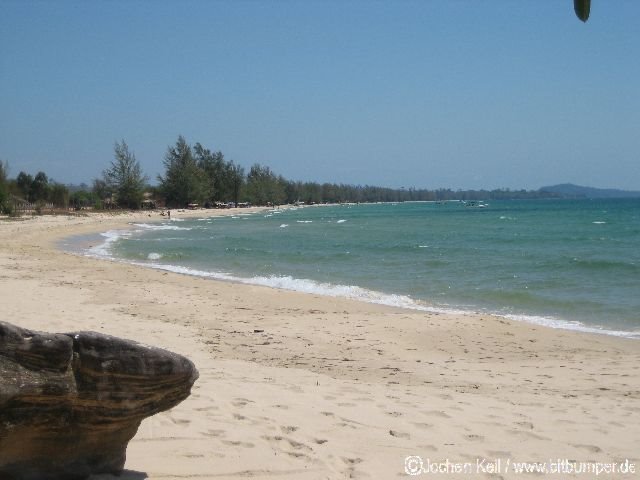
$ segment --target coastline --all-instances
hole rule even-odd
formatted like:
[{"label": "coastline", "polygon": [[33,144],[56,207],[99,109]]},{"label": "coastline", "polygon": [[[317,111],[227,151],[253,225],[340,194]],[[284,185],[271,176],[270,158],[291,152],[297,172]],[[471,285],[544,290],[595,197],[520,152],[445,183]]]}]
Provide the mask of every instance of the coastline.
[{"label": "coastline", "polygon": [[[640,344],[635,340],[549,328],[483,315],[465,315],[415,311],[339,298],[218,281],[74,255],[57,250],[55,243],[64,237],[99,232],[150,219],[145,213],[117,215],[93,214],[87,217],[42,217],[14,222],[0,222],[1,298],[7,321],[32,329],[52,331],[95,330],[162,347],[189,356],[202,373],[190,398],[173,410],[146,420],[128,448],[127,472],[120,478],[185,478],[236,478],[240,476],[314,478],[377,478],[404,475],[404,458],[419,454],[424,460],[462,462],[496,458],[541,462],[554,458],[596,461],[640,460],[636,446],[640,444],[640,380],[636,372],[640,361]],[[203,211],[174,212],[172,216],[203,216]],[[497,478],[486,472],[477,472],[476,478]],[[229,211],[206,211],[205,215],[233,213]]]},{"label": "coastline", "polygon": [[[364,287],[359,284],[332,280],[314,280],[303,275],[296,277],[286,274],[237,274],[220,267],[185,265],[165,259],[163,254],[151,252],[148,258],[124,259],[112,255],[110,245],[122,237],[128,237],[144,230],[190,230],[194,228],[192,223],[186,227],[180,223],[167,222],[167,218],[154,217],[151,222],[139,223],[131,222],[126,230],[114,230],[72,238],[70,243],[59,243],[60,247],[67,251],[175,273],[234,283],[266,286],[272,288],[331,297],[336,297],[430,313],[468,316],[487,315],[545,327],[629,338],[640,339],[640,329],[617,329],[605,319],[599,323],[594,323],[592,318],[583,320],[578,313],[569,319],[556,315],[548,315],[535,311],[512,313],[503,309],[504,303],[498,303],[488,307],[458,306],[454,303],[434,303],[427,297],[415,298],[397,291],[378,290]],[[186,211],[186,217],[174,219],[180,222],[186,219],[208,220],[211,210]],[[248,215],[244,209],[227,215],[234,218]],[[297,220],[297,223],[312,223],[312,220]],[[271,210],[267,208],[265,217],[272,217]],[[212,216],[220,216],[219,211]],[[319,205],[323,207],[337,205]],[[162,224],[153,224],[162,220]],[[337,223],[347,221],[340,219]]]}]

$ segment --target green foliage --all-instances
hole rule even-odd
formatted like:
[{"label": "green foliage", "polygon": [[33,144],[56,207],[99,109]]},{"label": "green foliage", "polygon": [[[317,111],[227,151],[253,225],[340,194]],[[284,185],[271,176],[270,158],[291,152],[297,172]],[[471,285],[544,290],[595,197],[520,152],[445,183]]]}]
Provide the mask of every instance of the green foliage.
[{"label": "green foliage", "polygon": [[450,189],[441,189],[433,190],[408,188],[396,189],[372,186],[364,186],[337,184],[320,184],[312,182],[297,182],[287,181],[284,188],[286,195],[285,203],[303,202],[309,204],[317,203],[368,202],[438,201],[453,200],[525,199],[546,198],[553,196],[545,192],[535,191],[500,189],[490,191],[484,190],[462,190],[454,191]]},{"label": "green foliage", "polygon": [[102,179],[94,179],[92,186],[92,192],[98,199],[102,200],[106,198],[112,194],[106,182]]},{"label": "green foliage", "polygon": [[134,153],[130,152],[127,144],[123,139],[120,143],[116,142],[114,146],[114,159],[108,169],[103,172],[104,189],[116,194],[118,206],[133,209],[140,209],[143,198],[144,190],[147,178],[143,173],[139,163],[136,159]]},{"label": "green foliage", "polygon": [[56,182],[51,185],[50,188],[48,200],[57,208],[68,208],[69,204],[69,198],[70,196],[69,191],[66,186]]},{"label": "green foliage", "polygon": [[229,185],[231,189],[231,193],[233,201],[236,205],[239,203],[240,195],[245,182],[244,175],[244,169],[240,166],[234,164],[232,160],[227,167],[227,174],[226,178]]},{"label": "green foliage", "polygon": [[78,210],[92,206],[98,201],[99,201],[99,197],[94,193],[85,189],[83,190],[77,190],[70,194],[69,199],[69,203],[74,209]]},{"label": "green foliage", "polygon": [[269,167],[256,164],[251,167],[247,176],[245,194],[249,202],[255,205],[265,205],[269,203],[275,205],[282,204],[286,199],[285,186],[286,182],[283,177],[278,177],[273,173]]},{"label": "green foliage", "polygon": [[214,153],[203,147],[200,143],[196,143],[193,148],[193,152],[197,165],[205,173],[205,179],[204,196],[205,200],[214,202],[219,201],[226,195],[228,195],[226,182],[224,182],[226,162],[222,153],[218,151]]},{"label": "green foliage", "polygon": [[211,191],[211,184],[205,172],[198,164],[191,148],[183,137],[179,136],[175,146],[168,148],[164,161],[165,172],[164,176],[158,176],[161,191],[168,207],[184,207],[191,203],[204,203]]},{"label": "green foliage", "polygon": [[33,177],[23,171],[21,171],[16,178],[15,183],[18,190],[18,195],[28,202],[32,203],[41,204],[36,210],[41,210],[43,205],[48,201],[51,194],[51,186],[49,182],[49,179],[45,172],[40,171]]},{"label": "green foliage", "polygon": [[158,177],[160,184],[159,191],[165,199],[167,205],[173,207],[183,207],[190,203],[196,203],[204,205],[211,205],[217,202],[227,203],[231,201],[238,203],[244,183],[244,169],[232,161],[226,161],[221,151],[214,152],[197,143],[192,147],[188,145],[184,137],[180,136],[174,147],[169,147],[164,161],[165,175]]},{"label": "green foliage", "polygon": [[15,206],[10,202],[8,202],[2,206],[2,213],[11,217],[15,217],[19,216],[18,212],[16,211]]},{"label": "green foliage", "polygon": [[23,171],[21,171],[16,178],[16,184],[19,190],[22,197],[27,201],[31,201],[31,190],[33,182],[33,177]]},{"label": "green foliage", "polygon": [[31,184],[30,190],[29,201],[34,202],[42,202],[46,201],[49,196],[49,180],[47,176],[44,172],[41,171],[36,174]]},{"label": "green foliage", "polygon": [[0,161],[0,213],[5,214],[10,214],[9,190],[8,181],[8,165],[6,162]]}]

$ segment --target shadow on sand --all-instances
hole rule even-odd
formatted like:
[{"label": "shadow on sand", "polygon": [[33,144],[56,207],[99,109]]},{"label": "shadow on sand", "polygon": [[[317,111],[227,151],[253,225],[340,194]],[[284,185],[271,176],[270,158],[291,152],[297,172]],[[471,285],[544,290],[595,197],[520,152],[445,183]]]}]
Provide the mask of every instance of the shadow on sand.
[{"label": "shadow on sand", "polygon": [[120,475],[104,474],[95,475],[91,475],[88,480],[143,480],[148,478],[148,475],[144,472],[130,470],[124,469]]}]

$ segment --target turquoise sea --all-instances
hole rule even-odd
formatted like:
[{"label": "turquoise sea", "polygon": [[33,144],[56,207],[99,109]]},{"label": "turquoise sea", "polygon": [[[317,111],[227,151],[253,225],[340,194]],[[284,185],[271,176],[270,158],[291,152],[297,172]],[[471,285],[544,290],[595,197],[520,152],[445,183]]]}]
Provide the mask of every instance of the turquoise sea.
[{"label": "turquoise sea", "polygon": [[133,224],[129,230],[102,233],[103,242],[84,253],[194,275],[256,284],[332,296],[338,296],[423,310],[490,312],[533,323],[640,338],[640,199],[610,200],[564,200],[490,201],[486,208],[469,207],[459,202],[431,203],[373,204],[304,207],[212,218],[203,210],[202,218]]}]

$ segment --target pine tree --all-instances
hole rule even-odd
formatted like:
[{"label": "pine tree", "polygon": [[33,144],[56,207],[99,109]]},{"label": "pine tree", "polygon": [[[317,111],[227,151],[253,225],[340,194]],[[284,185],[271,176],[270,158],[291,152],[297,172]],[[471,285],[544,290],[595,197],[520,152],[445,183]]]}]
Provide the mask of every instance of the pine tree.
[{"label": "pine tree", "polygon": [[137,209],[141,207],[147,177],[143,174],[139,163],[136,159],[134,153],[130,152],[128,147],[123,139],[120,143],[116,142],[114,146],[114,153],[115,159],[111,163],[111,167],[103,172],[104,181],[108,189],[117,195],[117,204],[122,207]]}]

